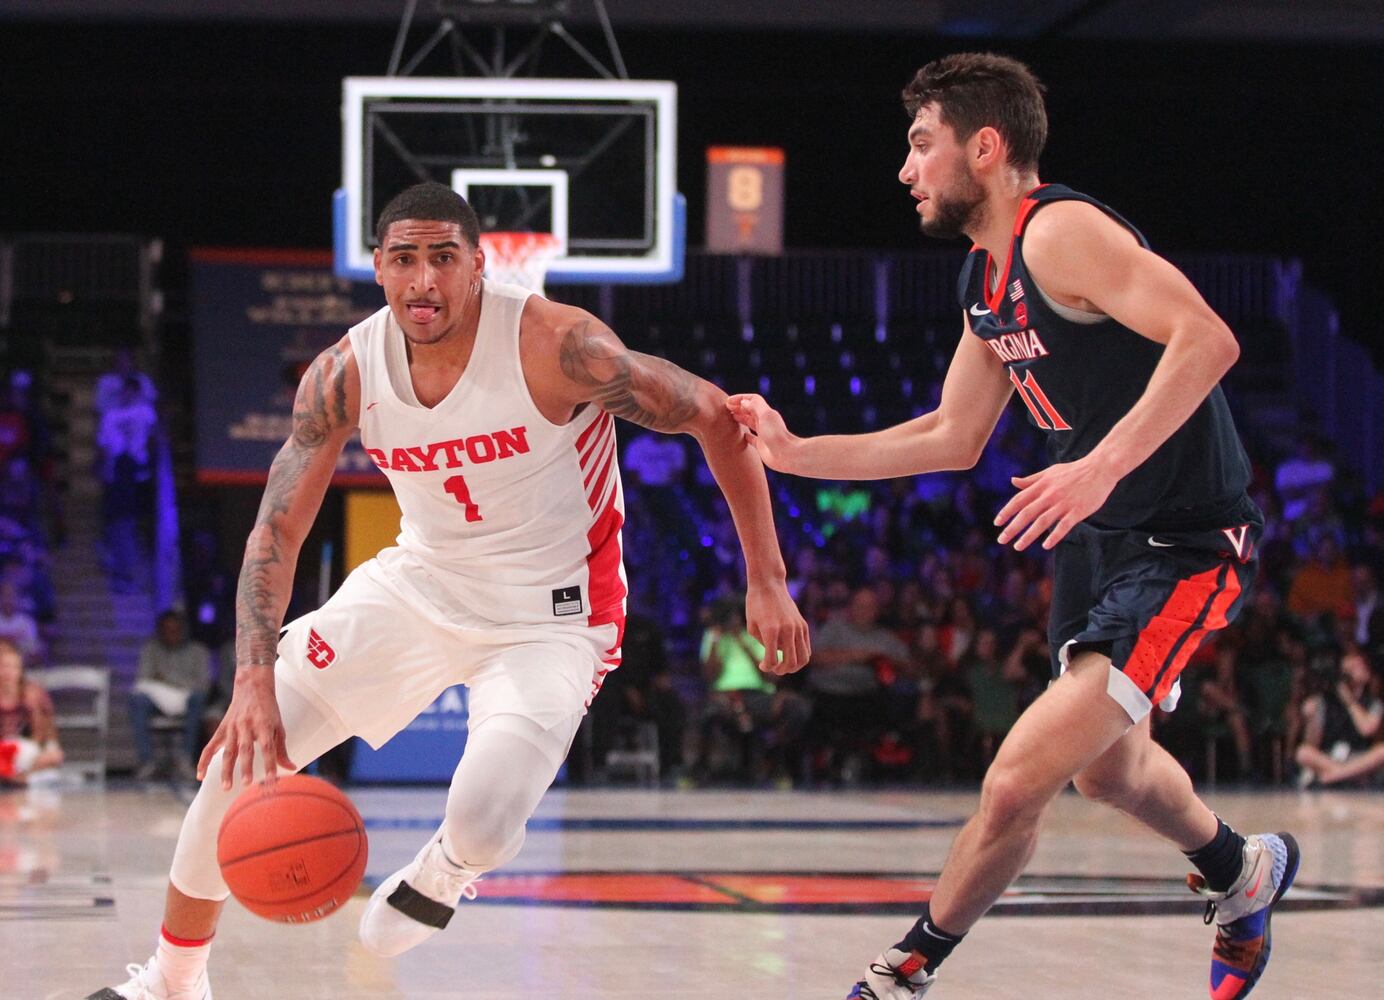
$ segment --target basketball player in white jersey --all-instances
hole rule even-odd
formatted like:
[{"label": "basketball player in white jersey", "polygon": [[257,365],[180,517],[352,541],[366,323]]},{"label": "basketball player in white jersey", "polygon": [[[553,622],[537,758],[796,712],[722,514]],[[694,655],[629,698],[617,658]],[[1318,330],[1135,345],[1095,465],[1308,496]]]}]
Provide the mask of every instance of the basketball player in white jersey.
[{"label": "basketball player in white jersey", "polygon": [[[228,892],[215,859],[216,831],[235,795],[257,779],[272,785],[277,770],[294,771],[353,734],[378,748],[453,683],[470,687],[469,736],[447,797],[445,820],[411,864],[384,881],[367,905],[359,930],[365,947],[385,956],[400,954],[444,927],[462,897],[475,898],[477,877],[517,855],[526,823],[565,757],[583,714],[620,656],[626,589],[619,545],[624,503],[615,456],[614,415],[653,429],[695,435],[731,508],[746,559],[748,626],[766,648],[762,669],[779,674],[801,668],[809,654],[807,627],[788,594],[762,464],[725,408],[726,393],[666,361],[628,350],[609,328],[587,313],[484,278],[477,219],[465,200],[440,183],[410,187],[386,206],[377,225],[376,277],[389,303],[317,358],[302,379],[294,406],[293,433],[272,464],[256,525],[249,538],[237,596],[237,666],[232,704],[197,766],[204,781],[183,824],[172,867],[162,930],[153,959],[88,1000],[211,1000],[206,968],[212,935]],[[403,510],[398,542],[353,572],[326,605],[280,631],[296,560],[346,442],[358,428],[367,452],[386,474]]]}]

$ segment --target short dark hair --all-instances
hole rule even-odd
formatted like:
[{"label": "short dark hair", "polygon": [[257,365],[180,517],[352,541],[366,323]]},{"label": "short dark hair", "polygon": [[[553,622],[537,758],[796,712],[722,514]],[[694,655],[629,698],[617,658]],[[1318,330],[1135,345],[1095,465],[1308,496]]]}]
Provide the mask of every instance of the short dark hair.
[{"label": "short dark hair", "polygon": [[953,128],[959,141],[966,141],[982,127],[991,126],[999,132],[1008,147],[1008,161],[1017,168],[1036,170],[1047,136],[1047,119],[1043,96],[1045,88],[1028,67],[1015,59],[992,53],[957,53],[934,61],[920,68],[902,92],[904,107],[913,118],[923,106],[936,103],[941,121]]},{"label": "short dark hair", "polygon": [[479,245],[480,225],[475,211],[463,197],[444,184],[430,181],[410,186],[398,194],[387,203],[379,215],[375,231],[376,245],[383,246],[388,227],[397,221],[409,219],[458,223],[463,236],[473,249]]}]

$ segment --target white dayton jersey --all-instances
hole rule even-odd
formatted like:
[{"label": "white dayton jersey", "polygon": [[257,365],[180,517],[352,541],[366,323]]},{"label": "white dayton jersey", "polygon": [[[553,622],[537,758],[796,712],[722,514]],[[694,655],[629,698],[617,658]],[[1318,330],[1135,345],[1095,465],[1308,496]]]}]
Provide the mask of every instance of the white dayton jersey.
[{"label": "white dayton jersey", "polygon": [[594,405],[585,406],[569,424],[553,424],[540,413],[530,394],[520,359],[520,320],[529,290],[485,280],[475,346],[465,370],[450,393],[433,408],[421,406],[411,384],[404,336],[387,306],[349,331],[361,378],[361,440],[369,456],[386,474],[402,510],[402,529],[395,546],[380,553],[376,562],[402,589],[424,599],[457,624],[473,626],[614,625],[623,633],[626,584],[620,544],[624,510],[613,417]]}]

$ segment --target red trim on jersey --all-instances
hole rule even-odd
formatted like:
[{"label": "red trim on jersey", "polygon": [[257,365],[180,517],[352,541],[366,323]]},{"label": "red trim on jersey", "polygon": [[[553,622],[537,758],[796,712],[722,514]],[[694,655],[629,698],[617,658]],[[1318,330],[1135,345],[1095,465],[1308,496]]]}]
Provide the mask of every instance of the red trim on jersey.
[{"label": "red trim on jersey", "polygon": [[[602,661],[608,666],[594,674],[590,698],[594,698],[601,688],[606,674],[619,665],[626,617],[624,604],[627,588],[621,576],[622,555],[621,529],[625,520],[616,503],[620,493],[617,483],[587,533],[589,552],[587,557],[589,614],[586,625],[593,627],[613,624],[617,627],[615,639]],[[579,435],[575,443],[582,468],[588,470],[583,483],[590,484],[593,475],[598,476],[595,488],[587,493],[588,504],[595,513],[615,464],[616,450],[614,446],[613,418],[604,413]],[[581,452],[594,432],[597,438],[583,456]],[[609,448],[602,447],[608,438]],[[604,430],[596,431],[599,424]]]},{"label": "red trim on jersey", "polygon": [[608,413],[602,412],[599,416],[590,423],[580,434],[576,440],[576,448],[579,453],[583,451],[586,443],[589,438],[595,431],[613,421]]},{"label": "red trim on jersey", "polygon": [[614,464],[615,454],[613,447],[588,494],[588,502],[594,507],[602,495]]},{"label": "red trim on jersey", "polygon": [[585,449],[579,445],[579,463],[583,469],[589,469],[592,464],[594,456],[602,452],[608,444],[614,441],[614,430],[613,419],[608,416],[601,421],[602,427],[587,443]]},{"label": "red trim on jersey", "polygon": [[982,292],[987,307],[992,313],[998,310],[1002,301],[1004,288],[1007,282],[1009,270],[1012,263],[1013,244],[1011,240],[1009,252],[996,291],[992,293],[990,285],[993,268],[993,257],[986,251]]},{"label": "red trim on jersey", "polygon": [[603,453],[614,436],[609,433],[603,433],[594,437],[586,450],[579,457],[579,463],[584,470],[590,470],[597,462],[596,457],[599,453]]},{"label": "red trim on jersey", "polygon": [[1048,185],[1039,185],[1027,194],[1021,203],[1016,218],[1013,233],[1015,238],[1022,235],[1029,218],[1040,202],[1032,197],[1038,191]]},{"label": "red trim on jersey", "polygon": [[583,486],[589,489],[591,482],[597,471],[613,457],[615,453],[614,434],[600,442],[597,446],[593,447],[587,457],[582,460],[581,465],[586,474],[583,478]]},{"label": "red trim on jersey", "polygon": [[1009,279],[1014,253],[1014,243],[1022,233],[1028,218],[1039,203],[1031,196],[1047,185],[1040,184],[1026,194],[1018,209],[1011,239],[1003,271],[994,291],[990,291],[990,282],[993,260],[987,250],[983,285],[982,289],[986,304],[994,313],[998,313]]},{"label": "red trim on jersey", "polygon": [[587,558],[590,613],[587,625],[598,626],[613,623],[617,624],[617,638],[607,655],[614,655],[620,648],[624,629],[626,586],[620,574],[622,551],[620,530],[625,519],[616,504],[618,492],[613,490],[598,518],[588,531],[589,554]]}]

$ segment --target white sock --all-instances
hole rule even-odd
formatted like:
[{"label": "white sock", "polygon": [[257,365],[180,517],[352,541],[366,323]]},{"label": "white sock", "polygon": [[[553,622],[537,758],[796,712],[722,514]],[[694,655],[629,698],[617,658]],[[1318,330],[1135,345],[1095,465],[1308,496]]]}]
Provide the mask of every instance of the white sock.
[{"label": "white sock", "polygon": [[161,928],[156,954],[157,967],[171,993],[193,990],[204,974],[209,959],[211,937],[198,941],[188,941],[170,935],[166,928]]}]

